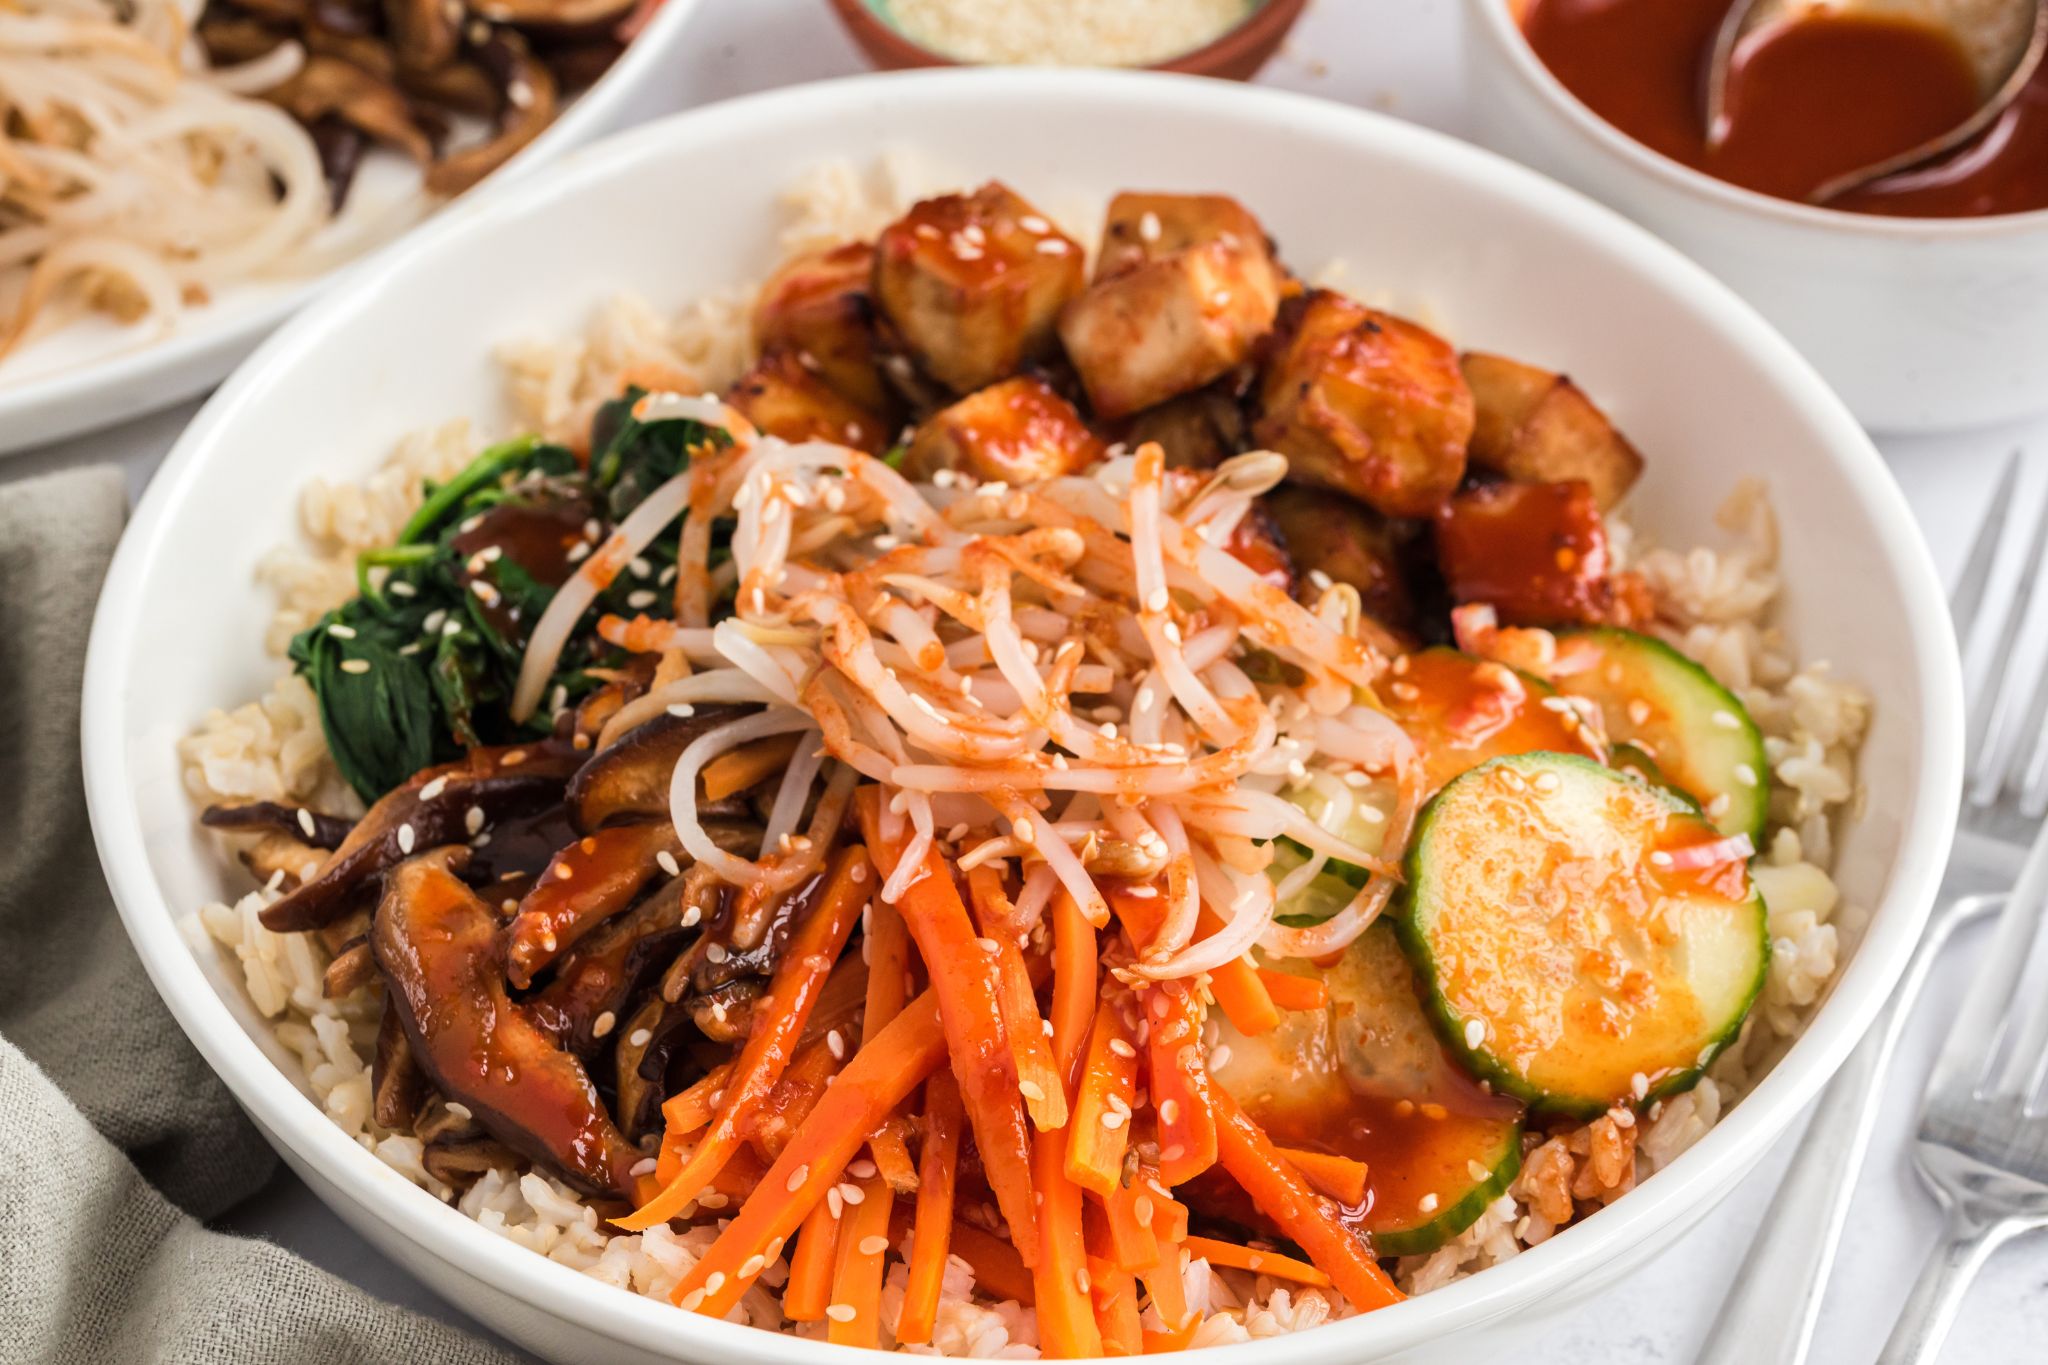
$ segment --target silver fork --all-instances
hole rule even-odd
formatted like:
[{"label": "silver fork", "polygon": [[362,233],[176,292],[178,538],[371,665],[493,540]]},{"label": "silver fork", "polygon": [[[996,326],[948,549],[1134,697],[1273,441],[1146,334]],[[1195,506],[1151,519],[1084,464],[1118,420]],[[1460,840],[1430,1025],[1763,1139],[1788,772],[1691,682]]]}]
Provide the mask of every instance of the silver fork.
[{"label": "silver fork", "polygon": [[[1710,1330],[1696,1365],[1794,1365],[1805,1360],[1889,1069],[1908,1016],[1934,961],[1955,930],[1999,907],[2016,877],[2048,799],[2048,754],[2039,743],[2020,753],[2025,735],[2040,735],[2048,687],[2035,697],[2013,661],[2048,551],[2048,499],[2024,528],[2013,519],[2021,462],[2017,453],[2006,467],[1951,598],[1951,611],[1965,656],[1967,784],[1957,839],[1934,914],[1892,997],[1823,1093],[1771,1205],[1773,1215],[1751,1249]],[[1986,616],[1983,608],[2000,551],[2023,532],[2027,537],[2018,589],[2003,611]],[[2020,781],[2008,781],[2017,757]]]},{"label": "silver fork", "polygon": [[2024,1232],[2048,1226],[2048,1110],[2039,1099],[2048,1063],[2048,973],[2030,967],[2036,935],[2048,911],[2048,829],[2039,834],[2006,907],[1987,961],[1973,985],[1931,1076],[1914,1152],[1915,1166],[1947,1210],[1944,1235],[1927,1262],[1880,1357],[1880,1365],[1933,1361],[1976,1272],[2001,1244]]}]

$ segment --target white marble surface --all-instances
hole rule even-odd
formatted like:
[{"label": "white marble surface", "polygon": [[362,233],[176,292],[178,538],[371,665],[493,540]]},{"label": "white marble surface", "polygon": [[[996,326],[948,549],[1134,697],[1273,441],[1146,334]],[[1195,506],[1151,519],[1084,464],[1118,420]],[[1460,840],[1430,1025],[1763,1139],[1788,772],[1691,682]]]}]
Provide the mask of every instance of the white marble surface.
[{"label": "white marble surface", "polygon": [[[1815,1365],[1859,1365],[1874,1359],[1940,1218],[1904,1162],[1905,1140],[1943,1018],[1952,1018],[1984,936],[1965,938],[1938,971],[1892,1081],[1878,1138],[1862,1181],[1814,1352]],[[1719,1299],[1765,1214],[1785,1156],[1781,1151],[1738,1189],[1683,1244],[1514,1352],[1520,1365],[1689,1361],[1702,1340]],[[1460,132],[1462,95],[1456,53],[1460,0],[1314,0],[1308,15],[1262,80]],[[674,81],[678,105],[860,70],[862,63],[819,0],[707,0]],[[2027,451],[2034,479],[2048,478],[2048,420],[2022,428],[1882,443],[1946,574],[1954,574],[2004,458],[2016,448]],[[236,1230],[273,1239],[382,1296],[456,1321],[461,1319],[345,1228],[295,1178],[282,1171],[268,1188],[226,1220]],[[2037,1236],[2006,1249],[1982,1276],[1943,1357],[1992,1365],[2048,1360],[2048,1236]],[[65,444],[0,460],[0,480],[87,461],[119,461],[138,494],[192,411],[189,406]]]}]

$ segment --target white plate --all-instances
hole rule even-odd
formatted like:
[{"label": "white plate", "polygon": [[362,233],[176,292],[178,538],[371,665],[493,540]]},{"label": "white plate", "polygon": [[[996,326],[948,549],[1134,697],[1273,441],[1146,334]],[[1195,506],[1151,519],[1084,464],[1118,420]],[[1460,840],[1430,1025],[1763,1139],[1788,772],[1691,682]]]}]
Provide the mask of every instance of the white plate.
[{"label": "white plate", "polygon": [[[345,272],[375,261],[375,252],[318,275],[234,286],[204,306],[188,309],[167,329],[126,327],[96,316],[51,332],[0,361],[0,455],[114,425],[192,397],[223,379],[273,328]],[[557,159],[563,152],[679,107],[678,92],[664,82],[674,68],[683,31],[698,0],[664,0],[662,7],[599,81],[567,104],[560,118],[467,198],[487,192]],[[419,212],[404,202],[416,197],[417,174],[391,153],[366,156],[355,192],[388,205],[392,213]]]},{"label": "white plate", "polygon": [[363,474],[402,432],[460,415],[499,428],[506,416],[489,349],[507,338],[578,327],[610,292],[630,287],[664,308],[759,275],[773,262],[777,195],[815,161],[910,147],[975,179],[999,176],[1055,214],[1127,187],[1221,190],[1243,198],[1301,270],[1344,258],[1350,287],[1426,317],[1456,340],[1564,368],[1608,405],[1650,461],[1633,505],[1638,525],[1674,544],[1713,542],[1713,510],[1742,476],[1766,477],[1785,514],[1783,624],[1802,650],[1869,688],[1876,709],[1861,761],[1862,814],[1842,835],[1838,876],[1848,902],[1871,913],[1829,998],[1787,1057],[1693,1149],[1607,1210],[1509,1262],[1417,1300],[1296,1337],[1231,1348],[1218,1361],[1350,1365],[1449,1342],[1475,1359],[1625,1273],[1678,1236],[1734,1185],[1817,1092],[1888,995],[1924,919],[1946,852],[1960,787],[1961,683],[1939,584],[1901,495],[1866,438],[1809,367],[1743,303],[1673,251],[1599,206],[1498,158],[1410,125],[1300,96],[1171,77],[1023,70],[902,75],[814,85],[709,107],[580,151],[539,176],[444,216],[270,339],[198,416],[149,488],[112,567],[93,630],[84,697],[85,774],[101,855],[131,937],[172,1012],[298,1174],[363,1235],[478,1320],[551,1359],[833,1365],[846,1357],[816,1343],[705,1320],[610,1288],[508,1243],[411,1186],[336,1128],[275,1065],[276,1046],[241,992],[235,967],[193,930],[193,907],[243,888],[196,828],[172,746],[208,708],[260,695],[277,671],[258,644],[269,607],[251,583],[255,562],[288,528],[305,478]]}]

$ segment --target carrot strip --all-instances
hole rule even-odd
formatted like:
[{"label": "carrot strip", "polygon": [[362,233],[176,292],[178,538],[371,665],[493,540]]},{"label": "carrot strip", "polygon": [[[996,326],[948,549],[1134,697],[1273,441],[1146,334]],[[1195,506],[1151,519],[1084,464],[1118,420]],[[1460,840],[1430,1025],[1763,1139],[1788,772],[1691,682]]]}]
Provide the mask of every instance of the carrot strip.
[{"label": "carrot strip", "polygon": [[1069,1119],[1065,1077],[1058,1068],[1023,957],[1015,938],[1013,908],[1002,890],[1000,871],[986,863],[968,873],[970,897],[978,926],[984,936],[983,946],[994,945],[1000,985],[999,1004],[1019,1078],[1018,1084],[1033,1123],[1041,1130],[1063,1127]]},{"label": "carrot strip", "polygon": [[666,1134],[688,1135],[707,1124],[715,1112],[714,1098],[725,1088],[731,1068],[729,1063],[720,1063],[687,1088],[666,1100],[661,1107]]},{"label": "carrot strip", "polygon": [[1328,989],[1323,982],[1313,977],[1300,976],[1261,967],[1257,973],[1274,1004],[1283,1011],[1312,1011],[1325,1009],[1329,1003]]},{"label": "carrot strip", "polygon": [[1142,1179],[1127,1185],[1119,1185],[1100,1200],[1109,1237],[1108,1258],[1124,1269],[1135,1272],[1153,1265],[1158,1259],[1158,1243],[1153,1231],[1153,1222],[1156,1211],[1154,1198]]},{"label": "carrot strip", "polygon": [[766,1159],[772,1161],[814,1106],[838,1069],[838,1063],[825,1042],[819,1040],[799,1049],[776,1084],[757,1109],[749,1126],[749,1143]]},{"label": "carrot strip", "polygon": [[[870,1045],[862,1048],[839,1074],[764,1177],[759,1196],[748,1201],[696,1265],[677,1283],[673,1301],[720,1318],[730,1311],[760,1270],[743,1275],[740,1268],[754,1258],[769,1259],[768,1246],[788,1237],[839,1180],[848,1161],[887,1114],[946,1060],[946,1043],[935,992],[929,990],[909,1005]],[[714,1273],[722,1276],[717,1291],[699,1294]]]},{"label": "carrot strip", "polygon": [[897,1341],[911,1345],[930,1342],[950,1249],[963,1115],[958,1087],[949,1072],[939,1072],[926,1083],[923,1146],[920,1156],[914,1229],[904,1300],[896,1332]]},{"label": "carrot strip", "polygon": [[900,1012],[908,998],[907,984],[912,947],[908,930],[897,908],[878,901],[870,909],[863,952],[868,967],[862,1041],[870,1040]]},{"label": "carrot strip", "polygon": [[700,773],[705,800],[714,802],[751,787],[788,766],[801,735],[792,733],[764,737],[723,753],[706,764]]},{"label": "carrot strip", "polygon": [[749,1037],[733,1065],[719,1115],[675,1176],[654,1199],[614,1223],[626,1231],[641,1231],[676,1216],[705,1188],[710,1179],[739,1146],[755,1113],[781,1076],[824,982],[829,976],[870,893],[871,867],[864,851],[850,847],[835,854],[818,901],[792,935],[766,994],[755,1005]]},{"label": "carrot strip", "polygon": [[1097,930],[1069,894],[1062,890],[1055,892],[1051,908],[1053,924],[1053,988],[1050,1012],[1055,1060],[1061,1075],[1071,1082],[1080,1061],[1097,1004],[1100,957]]},{"label": "carrot strip", "polygon": [[1034,1137],[1033,1170],[1039,1202],[1040,1252],[1032,1272],[1037,1295],[1036,1314],[1042,1355],[1049,1358],[1081,1359],[1102,1355],[1102,1342],[1091,1299],[1082,1214],[1082,1190],[1064,1176],[1066,1134],[1064,1129],[1042,1130]]},{"label": "carrot strip", "polygon": [[1210,1238],[1189,1236],[1183,1244],[1195,1257],[1205,1259],[1213,1266],[1244,1270],[1290,1280],[1317,1287],[1330,1287],[1330,1277],[1313,1265],[1275,1252],[1259,1250]]},{"label": "carrot strip", "polygon": [[794,1321],[817,1321],[823,1318],[831,1298],[833,1273],[837,1263],[836,1249],[841,1228],[841,1219],[833,1217],[828,1201],[819,1201],[804,1219],[794,1248],[789,1257],[789,1274],[783,1294],[783,1312]]},{"label": "carrot strip", "polygon": [[[1281,1012],[1262,979],[1249,960],[1241,956],[1209,972],[1213,997],[1235,1029],[1247,1037],[1256,1036],[1277,1027],[1281,1020]],[[1206,938],[1222,929],[1222,921],[1204,905],[1198,919],[1197,939]]]},{"label": "carrot strip", "polygon": [[1297,1168],[1311,1186],[1343,1205],[1356,1206],[1364,1202],[1369,1171],[1365,1163],[1341,1156],[1288,1147],[1277,1147],[1282,1156]]},{"label": "carrot strip", "polygon": [[1318,1196],[1228,1092],[1218,1088],[1213,1094],[1220,1162],[1257,1206],[1291,1240],[1300,1246],[1354,1306],[1363,1312],[1397,1302],[1405,1297],[1374,1259],[1368,1246],[1340,1221],[1328,1202]]},{"label": "carrot strip", "polygon": [[1013,1300],[1025,1306],[1035,1306],[1035,1285],[1032,1275],[1014,1246],[970,1224],[956,1221],[951,1229],[951,1254],[960,1256],[974,1272],[976,1284],[995,1298]]},{"label": "carrot strip", "polygon": [[[887,1234],[894,1196],[878,1175],[854,1184],[839,1187],[847,1203],[841,1218],[831,1304],[827,1305],[828,1338],[832,1343],[875,1348],[880,1341],[880,1293],[890,1240]],[[858,1202],[849,1191],[858,1190]]]},{"label": "carrot strip", "polygon": [[1188,1349],[1200,1324],[1198,1320],[1190,1320],[1181,1329],[1164,1331],[1145,1330],[1142,1335],[1143,1349],[1145,1355],[1179,1352]]},{"label": "carrot strip", "polygon": [[1185,1296],[1185,1288],[1181,1272],[1181,1247],[1179,1242],[1162,1240],[1158,1242],[1157,1255],[1152,1263],[1137,1272],[1162,1320],[1171,1331],[1189,1327],[1198,1317],[1191,1312]]},{"label": "carrot strip", "polygon": [[1090,1256],[1088,1266],[1091,1282],[1091,1296],[1103,1354],[1107,1356],[1135,1356],[1143,1353],[1143,1339],[1137,1300],[1137,1290],[1134,1275],[1108,1261]]},{"label": "carrot strip", "polygon": [[1216,1122],[1202,1042],[1205,1008],[1193,988],[1183,980],[1155,983],[1143,996],[1150,1021],[1148,1041],[1149,1094],[1157,1117],[1161,1179],[1169,1186],[1181,1185],[1210,1167],[1217,1159]]},{"label": "carrot strip", "polygon": [[1137,1050],[1125,1028],[1121,1011],[1107,1000],[1098,1005],[1081,1073],[1065,1167],[1066,1178],[1092,1193],[1107,1197],[1119,1184],[1136,1086]]},{"label": "carrot strip", "polygon": [[918,1170],[910,1155],[907,1137],[908,1126],[899,1115],[891,1115],[868,1139],[870,1154],[885,1181],[895,1194],[917,1195],[920,1185]]},{"label": "carrot strip", "polygon": [[[1025,1263],[1034,1261],[1038,1241],[1033,1193],[1030,1133],[1012,1051],[1000,1008],[1000,979],[995,955],[981,945],[947,866],[934,849],[897,904],[931,976],[953,1068],[988,1183]],[[879,788],[867,786],[855,795],[863,835],[885,879],[892,875],[901,847],[881,838]]]}]

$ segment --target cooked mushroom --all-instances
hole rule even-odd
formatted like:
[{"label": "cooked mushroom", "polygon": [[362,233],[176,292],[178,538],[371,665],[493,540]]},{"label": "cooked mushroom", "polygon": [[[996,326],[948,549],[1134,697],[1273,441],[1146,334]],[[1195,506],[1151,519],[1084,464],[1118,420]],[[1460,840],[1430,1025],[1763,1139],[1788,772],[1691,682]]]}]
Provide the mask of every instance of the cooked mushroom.
[{"label": "cooked mushroom", "polygon": [[571,1183],[590,1192],[627,1194],[632,1190],[631,1169],[642,1157],[613,1123],[583,1065],[508,995],[504,982],[504,947],[498,917],[450,869],[446,850],[405,861],[389,876],[371,939],[389,990],[389,1012],[401,1021],[414,1060],[444,1095],[468,1109],[491,1135],[523,1154],[558,1169]]},{"label": "cooked mushroom", "polygon": [[526,989],[540,972],[583,936],[630,905],[650,880],[664,872],[677,876],[682,847],[673,825],[665,819],[641,824],[609,827],[587,836],[559,851],[521,904],[507,932],[509,976],[515,988]]},{"label": "cooked mushroom", "polygon": [[409,1041],[395,1010],[387,1010],[381,1018],[372,1067],[372,1116],[378,1124],[387,1128],[401,1128],[410,1123],[428,1094],[429,1082],[416,1063]]},{"label": "cooked mushroom", "polygon": [[518,1155],[504,1144],[489,1138],[465,1139],[426,1144],[422,1153],[422,1164],[429,1174],[451,1186],[463,1188],[492,1169],[515,1169],[518,1164]]},{"label": "cooked mushroom", "polygon": [[348,996],[375,979],[376,971],[374,957],[366,937],[352,944],[331,960],[323,973],[322,990],[323,996],[329,999],[340,999]]},{"label": "cooked mushroom", "polygon": [[526,27],[571,30],[610,26],[623,19],[632,9],[637,0],[477,0],[470,6],[476,13],[493,22]]},{"label": "cooked mushroom", "polygon": [[234,831],[269,831],[289,835],[314,848],[329,850],[337,849],[346,838],[352,826],[350,820],[314,812],[310,808],[271,802],[257,802],[236,806],[217,804],[207,807],[201,816],[201,823],[210,828]]},{"label": "cooked mushroom", "polygon": [[671,961],[704,912],[685,897],[687,882],[679,879],[644,898],[638,905],[594,931],[561,958],[551,979],[526,1002],[534,1017],[579,1056],[588,1056],[619,1030],[619,1017],[631,997],[649,981],[658,965]]},{"label": "cooked mushroom", "polygon": [[418,850],[473,838],[491,821],[546,808],[558,800],[581,757],[566,746],[550,743],[473,750],[464,760],[423,770],[379,800],[349,834],[316,877],[265,909],[260,916],[265,926],[277,932],[319,928],[345,911],[351,898],[375,878]]},{"label": "cooked mushroom", "polygon": [[308,125],[330,116],[340,118],[377,141],[395,147],[424,165],[433,159],[433,145],[415,119],[406,98],[397,88],[352,62],[329,54],[310,54],[302,67],[292,76],[262,96]]},{"label": "cooked mushroom", "polygon": [[394,52],[401,68],[410,71],[432,71],[449,63],[455,56],[460,45],[459,17],[462,9],[443,0],[383,0],[382,9]]},{"label": "cooked mushroom", "polygon": [[467,189],[498,168],[537,137],[554,118],[558,107],[558,93],[553,73],[535,57],[523,39],[510,30],[496,30],[474,48],[474,58],[504,96],[504,108],[493,136],[483,143],[451,153],[430,165],[424,180],[429,193],[452,196]]},{"label": "cooked mushroom", "polygon": [[588,833],[608,824],[665,817],[669,811],[670,775],[683,749],[701,735],[746,713],[744,708],[704,704],[685,717],[664,712],[630,730],[592,757],[575,775],[568,788],[567,801],[575,826]]}]

